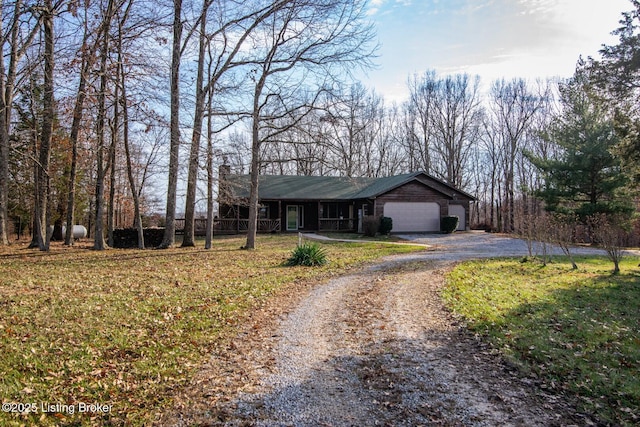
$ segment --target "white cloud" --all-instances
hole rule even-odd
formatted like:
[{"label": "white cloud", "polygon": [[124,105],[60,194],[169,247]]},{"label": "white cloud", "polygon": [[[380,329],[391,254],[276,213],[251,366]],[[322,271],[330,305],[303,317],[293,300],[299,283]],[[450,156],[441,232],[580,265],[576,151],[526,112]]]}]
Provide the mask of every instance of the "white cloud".
[{"label": "white cloud", "polygon": [[485,83],[500,77],[519,77],[531,79],[559,76],[567,77],[572,74],[579,56],[597,55],[602,44],[612,44],[616,42],[609,34],[617,27],[621,12],[632,8],[627,0],[425,0],[403,7],[409,0],[372,0],[371,4],[377,9],[375,18],[382,47],[378,61],[380,68],[371,72],[363,81],[368,85],[373,86],[389,100],[398,100],[404,95],[407,76],[433,69],[441,73],[467,72],[480,75]]},{"label": "white cloud", "polygon": [[373,16],[377,14],[379,10],[379,8],[375,7],[371,7],[373,8],[369,8],[366,13],[367,16]]}]

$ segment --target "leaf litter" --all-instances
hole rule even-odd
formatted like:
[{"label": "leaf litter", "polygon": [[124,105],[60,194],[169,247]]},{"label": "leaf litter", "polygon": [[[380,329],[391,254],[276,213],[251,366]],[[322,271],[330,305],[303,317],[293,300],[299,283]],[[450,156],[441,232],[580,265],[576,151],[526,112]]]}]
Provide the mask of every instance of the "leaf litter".
[{"label": "leaf litter", "polygon": [[539,379],[525,375],[502,359],[494,350],[469,332],[444,306],[440,297],[445,273],[453,264],[449,261],[416,261],[413,255],[407,262],[399,256],[324,283],[300,283],[253,312],[250,320],[236,337],[221,345],[176,400],[176,405],[165,414],[158,424],[180,426],[196,425],[245,426],[378,425],[409,426],[422,425],[467,426],[522,425],[533,426],[596,425],[595,421],[578,411],[572,398],[543,388]]}]

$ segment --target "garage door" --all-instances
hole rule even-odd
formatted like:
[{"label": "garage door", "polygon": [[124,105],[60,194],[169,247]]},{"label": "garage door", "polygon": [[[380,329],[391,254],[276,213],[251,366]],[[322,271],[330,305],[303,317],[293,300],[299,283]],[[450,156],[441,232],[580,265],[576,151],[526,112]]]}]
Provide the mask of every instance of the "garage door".
[{"label": "garage door", "polygon": [[459,220],[457,231],[462,231],[466,230],[465,214],[465,210],[464,206],[460,205],[451,205],[450,203],[449,208],[449,215],[456,216],[458,216]]},{"label": "garage door", "polygon": [[437,203],[415,202],[387,202],[384,206],[384,216],[391,217],[393,221],[393,227],[392,232],[431,232],[440,230],[440,207]]}]

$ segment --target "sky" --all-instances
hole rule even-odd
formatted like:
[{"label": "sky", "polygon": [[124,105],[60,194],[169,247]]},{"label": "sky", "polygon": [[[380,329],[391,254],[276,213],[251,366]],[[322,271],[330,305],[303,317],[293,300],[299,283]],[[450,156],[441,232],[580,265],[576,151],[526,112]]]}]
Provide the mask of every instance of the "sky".
[{"label": "sky", "polygon": [[443,75],[461,73],[480,75],[483,85],[489,85],[494,79],[519,77],[532,80],[539,78],[557,77],[566,78],[572,75],[580,55],[598,57],[598,51],[603,44],[616,44],[617,38],[610,33],[618,27],[622,12],[632,10],[630,0],[370,0],[367,13],[376,28],[380,47],[376,68],[360,78],[365,85],[373,88],[387,100],[401,102],[407,97],[406,83],[409,76],[431,70]]}]

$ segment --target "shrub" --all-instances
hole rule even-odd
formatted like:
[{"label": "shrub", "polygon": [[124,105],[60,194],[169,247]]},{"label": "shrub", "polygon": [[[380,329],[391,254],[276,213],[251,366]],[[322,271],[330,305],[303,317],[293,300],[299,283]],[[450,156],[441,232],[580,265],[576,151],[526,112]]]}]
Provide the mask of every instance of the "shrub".
[{"label": "shrub", "polygon": [[371,216],[367,216],[363,218],[363,232],[366,236],[371,237],[375,237],[377,232],[380,227],[380,221],[378,218]]},{"label": "shrub", "polygon": [[324,265],[328,262],[326,252],[325,250],[315,243],[305,243],[296,247],[291,256],[287,261],[285,265],[292,266],[317,266]]},{"label": "shrub", "polygon": [[391,231],[393,227],[393,222],[392,218],[384,216],[380,218],[380,224],[378,230],[380,234],[384,235],[388,235]]},{"label": "shrub", "polygon": [[445,216],[441,218],[441,231],[445,233],[450,233],[454,232],[457,228],[459,223],[459,219],[458,216]]},{"label": "shrub", "polygon": [[[114,248],[138,248],[138,230],[134,228],[128,228],[126,229],[115,229],[113,233],[114,239]],[[144,235],[145,247],[152,248],[160,246],[164,236],[164,228],[145,228],[143,231]]]}]

